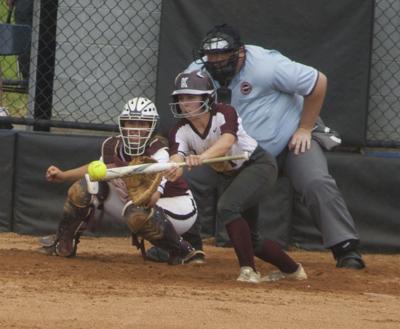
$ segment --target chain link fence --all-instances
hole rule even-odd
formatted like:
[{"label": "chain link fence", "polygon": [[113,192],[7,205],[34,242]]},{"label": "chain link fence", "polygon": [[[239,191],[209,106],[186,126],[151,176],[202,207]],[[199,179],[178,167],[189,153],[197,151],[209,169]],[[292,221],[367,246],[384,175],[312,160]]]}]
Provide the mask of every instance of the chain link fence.
[{"label": "chain link fence", "polygon": [[[34,124],[40,129],[51,119],[51,126],[109,130],[115,129],[115,120],[125,101],[133,96],[142,95],[154,100],[156,83],[159,29],[161,10],[161,0],[57,0],[17,0],[12,22],[31,26],[31,44],[27,43],[28,50],[17,56],[0,54],[0,65],[4,91],[0,105],[7,108],[14,122]],[[368,145],[389,146],[400,146],[400,0],[376,0],[371,70],[370,93],[367,134]],[[8,14],[6,1],[1,1],[0,20],[5,24]],[[9,41],[1,37],[0,50],[9,45]],[[17,43],[23,43],[24,39],[19,37]]]},{"label": "chain link fence", "polygon": [[377,146],[400,147],[400,0],[376,0],[375,10],[374,29],[372,48],[370,91],[367,134],[367,141],[370,146]]},{"label": "chain link fence", "polygon": [[[116,118],[127,100],[138,95],[155,98],[159,27],[161,8],[161,0],[78,0],[24,0],[17,0],[14,13],[15,23],[31,25],[31,53],[28,57],[28,73],[22,74],[22,56],[2,56],[0,64],[4,73],[2,105],[7,108],[14,122],[33,123],[40,128],[50,125],[64,127],[108,130],[115,128]],[[24,10],[28,12],[30,7],[32,24],[22,23],[18,14]],[[7,14],[7,7],[2,3],[1,15],[3,23]],[[16,81],[23,81],[24,88],[17,88]],[[15,43],[14,41],[1,39],[1,43]]]}]

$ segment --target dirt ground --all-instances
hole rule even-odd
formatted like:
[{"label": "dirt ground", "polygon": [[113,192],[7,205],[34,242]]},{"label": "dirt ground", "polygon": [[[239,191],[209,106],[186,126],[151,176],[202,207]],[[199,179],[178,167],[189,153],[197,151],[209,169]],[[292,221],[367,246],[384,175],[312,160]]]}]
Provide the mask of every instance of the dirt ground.
[{"label": "dirt ground", "polygon": [[[2,233],[0,237],[0,328],[85,328],[298,328],[380,328],[400,328],[400,264],[398,255],[385,255],[369,254],[364,256],[368,265],[367,269],[360,271],[336,269],[329,252],[290,251],[291,255],[304,266],[309,276],[307,281],[266,283],[256,285],[236,282],[238,270],[232,248],[218,248],[206,243],[207,263],[201,265],[197,264],[176,266],[148,262],[144,263],[137,251],[131,247],[129,238],[103,238],[83,237],[76,258],[70,259],[44,255],[37,252],[36,237]],[[258,268],[263,275],[273,268],[265,263],[257,262]]]}]

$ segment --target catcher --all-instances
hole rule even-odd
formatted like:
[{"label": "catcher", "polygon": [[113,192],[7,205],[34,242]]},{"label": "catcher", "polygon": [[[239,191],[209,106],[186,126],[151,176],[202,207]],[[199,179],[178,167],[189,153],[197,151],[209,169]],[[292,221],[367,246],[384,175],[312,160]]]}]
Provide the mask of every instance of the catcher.
[{"label": "catcher", "polygon": [[[194,223],[197,217],[197,211],[194,199],[185,181],[181,180],[172,183],[162,178],[161,173],[142,175],[136,175],[112,180],[108,182],[91,182],[87,177],[88,164],[74,169],[63,171],[53,165],[49,167],[46,174],[47,180],[52,182],[75,181],[68,191],[68,196],[64,206],[63,214],[56,234],[40,240],[42,251],[64,257],[71,257],[76,255],[79,238],[90,220],[100,212],[96,209],[102,209],[117,218],[123,218],[132,233],[132,242],[142,253],[145,259],[144,239],[156,246],[169,250],[169,258],[168,263],[172,265],[187,263],[205,255],[202,251],[195,250],[189,243],[182,239],[180,235],[186,232]],[[116,167],[151,162],[169,162],[168,145],[162,137],[155,135],[155,131],[159,117],[156,107],[151,101],[143,97],[139,97],[131,100],[127,103],[119,117],[120,136],[107,138],[103,143],[101,153],[101,158],[108,167]]]}]

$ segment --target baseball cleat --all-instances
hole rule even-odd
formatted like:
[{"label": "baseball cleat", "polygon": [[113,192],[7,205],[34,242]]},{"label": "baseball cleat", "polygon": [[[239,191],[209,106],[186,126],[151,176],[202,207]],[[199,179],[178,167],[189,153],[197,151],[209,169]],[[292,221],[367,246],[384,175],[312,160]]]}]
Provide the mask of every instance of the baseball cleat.
[{"label": "baseball cleat", "polygon": [[283,279],[292,280],[305,280],[307,279],[307,275],[302,265],[299,262],[298,266],[299,265],[296,271],[292,273],[286,273],[279,271],[274,271],[261,278],[261,280],[259,281],[266,282],[273,282],[278,281]]},{"label": "baseball cleat", "polygon": [[39,244],[43,247],[51,247],[55,245],[57,241],[57,238],[55,234],[51,235],[50,235],[42,237],[38,239]]},{"label": "baseball cleat", "polygon": [[54,256],[58,255],[56,254],[55,245],[47,247],[43,246],[37,249],[38,252],[42,254],[53,256]]},{"label": "baseball cleat", "polygon": [[154,246],[152,247],[146,251],[146,260],[148,260],[156,262],[164,263],[168,262],[169,257],[169,253],[167,250],[157,247]]},{"label": "baseball cleat", "polygon": [[240,268],[240,273],[237,279],[237,281],[249,283],[260,283],[260,277],[261,277],[260,273],[253,270],[253,268],[246,266],[244,266]]},{"label": "baseball cleat", "polygon": [[205,262],[205,254],[203,251],[194,249],[194,250],[189,253],[183,260],[183,264],[204,264]]}]

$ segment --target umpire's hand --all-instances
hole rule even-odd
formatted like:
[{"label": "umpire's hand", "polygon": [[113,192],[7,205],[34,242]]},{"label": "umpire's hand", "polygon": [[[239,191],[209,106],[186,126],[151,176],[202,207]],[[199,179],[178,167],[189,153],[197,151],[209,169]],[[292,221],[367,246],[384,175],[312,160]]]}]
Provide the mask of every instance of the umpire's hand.
[{"label": "umpire's hand", "polygon": [[304,153],[305,152],[311,148],[311,130],[310,130],[303,128],[298,128],[296,132],[293,135],[288,145],[289,149],[294,151],[294,154]]}]

